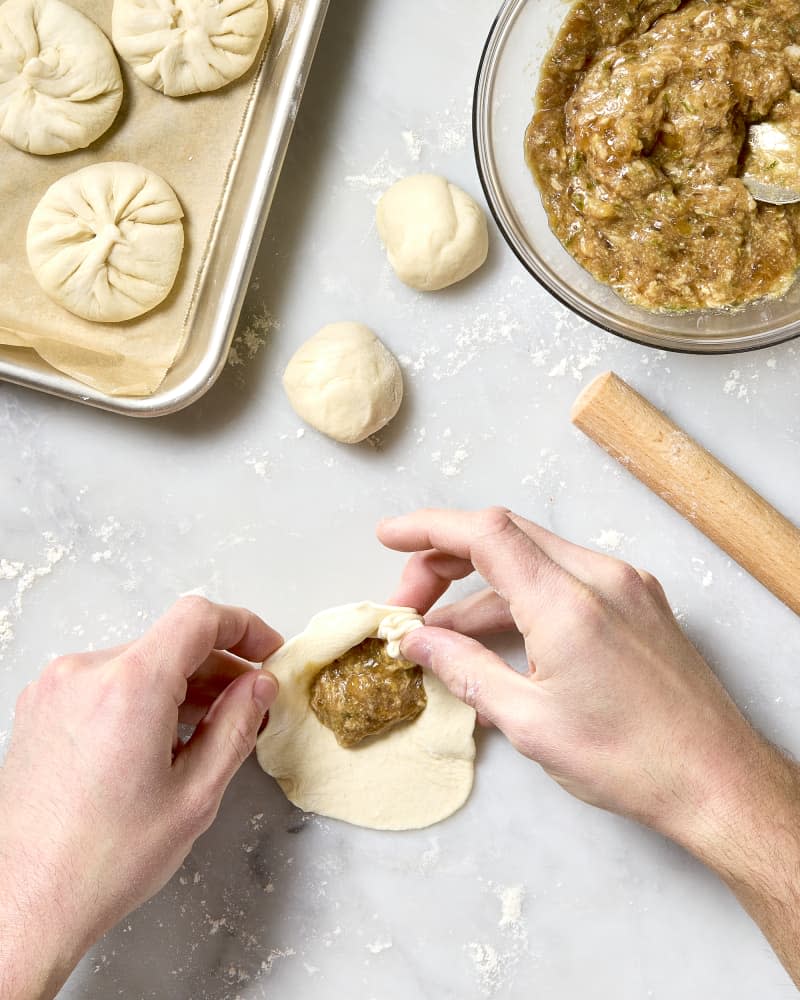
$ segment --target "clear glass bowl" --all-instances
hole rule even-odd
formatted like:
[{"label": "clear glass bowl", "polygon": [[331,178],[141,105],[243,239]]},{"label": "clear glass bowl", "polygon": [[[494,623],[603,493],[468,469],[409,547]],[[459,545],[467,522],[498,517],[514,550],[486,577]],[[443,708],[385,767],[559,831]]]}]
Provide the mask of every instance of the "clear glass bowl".
[{"label": "clear glass bowl", "polygon": [[740,310],[658,314],[628,304],[606,286],[598,282],[571,257],[551,231],[539,194],[524,157],[524,133],[532,115],[541,64],[570,7],[564,0],[505,0],[490,32],[479,67],[473,107],[474,144],[479,173],[488,203],[503,235],[523,265],[555,297],[590,322],[624,338],[661,349],[708,354],[730,353],[767,347],[800,335],[800,282],[796,281],[787,294],[779,299],[758,301]]}]

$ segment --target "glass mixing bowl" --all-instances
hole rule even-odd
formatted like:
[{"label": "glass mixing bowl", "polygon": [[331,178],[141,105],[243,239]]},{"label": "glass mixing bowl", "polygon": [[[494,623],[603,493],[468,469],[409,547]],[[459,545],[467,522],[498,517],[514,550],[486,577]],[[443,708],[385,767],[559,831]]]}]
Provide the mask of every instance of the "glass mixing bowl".
[{"label": "glass mixing bowl", "polygon": [[570,7],[564,0],[505,0],[493,25],[482,56],[476,83],[473,111],[474,142],[478,169],[488,203],[504,237],[523,265],[550,293],[587,320],[619,336],[660,349],[708,354],[721,354],[767,347],[800,335],[800,282],[796,282],[781,299],[761,300],[737,311],[712,311],[684,313],[652,313],[626,303],[608,287],[596,281],[569,254],[550,230],[535,181],[526,164],[523,144],[525,131],[531,117],[541,64]]}]

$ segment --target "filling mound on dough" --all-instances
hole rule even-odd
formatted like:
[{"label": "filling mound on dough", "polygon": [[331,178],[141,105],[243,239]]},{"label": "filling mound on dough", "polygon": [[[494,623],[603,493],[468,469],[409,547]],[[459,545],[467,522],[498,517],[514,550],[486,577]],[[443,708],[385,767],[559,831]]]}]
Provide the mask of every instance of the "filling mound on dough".
[{"label": "filling mound on dough", "polygon": [[427,703],[421,668],[403,659],[393,659],[388,655],[384,641],[370,637],[331,663],[318,674],[311,687],[310,705],[320,722],[332,731],[341,747],[352,748],[366,738],[383,733],[400,723],[415,720],[425,708]]}]

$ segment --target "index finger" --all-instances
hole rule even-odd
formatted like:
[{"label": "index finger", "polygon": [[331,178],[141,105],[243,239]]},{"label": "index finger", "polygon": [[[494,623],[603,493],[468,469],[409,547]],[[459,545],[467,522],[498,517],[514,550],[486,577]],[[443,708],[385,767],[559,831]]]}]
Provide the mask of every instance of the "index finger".
[{"label": "index finger", "polygon": [[[529,631],[570,579],[514,521],[510,511],[502,508],[492,508],[479,512],[425,510],[380,522],[377,535],[385,546],[399,551],[414,552],[435,550],[471,565],[509,605],[517,626],[523,631]],[[426,565],[429,560],[417,560],[415,572],[415,587],[425,599],[436,589],[443,591],[441,565]],[[463,567],[454,562],[451,568],[464,577]],[[436,578],[428,580],[425,572]]]},{"label": "index finger", "polygon": [[180,599],[139,639],[130,645],[123,655],[128,658],[133,657],[162,673],[167,672],[188,678],[200,667],[214,650],[227,651],[253,663],[263,661],[284,643],[282,637],[255,614],[243,608],[216,604],[200,596],[188,596]]}]

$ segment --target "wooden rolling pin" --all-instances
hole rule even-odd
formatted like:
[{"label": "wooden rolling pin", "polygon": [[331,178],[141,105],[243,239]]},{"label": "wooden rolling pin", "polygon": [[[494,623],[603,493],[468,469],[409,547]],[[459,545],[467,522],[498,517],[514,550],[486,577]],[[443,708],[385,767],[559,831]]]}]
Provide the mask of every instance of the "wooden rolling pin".
[{"label": "wooden rolling pin", "polygon": [[580,394],[571,411],[572,422],[684,517],[691,522],[796,613],[800,615],[800,531],[762,497],[615,374],[607,371],[592,381]]}]

